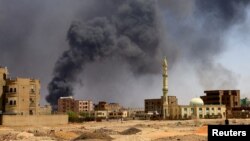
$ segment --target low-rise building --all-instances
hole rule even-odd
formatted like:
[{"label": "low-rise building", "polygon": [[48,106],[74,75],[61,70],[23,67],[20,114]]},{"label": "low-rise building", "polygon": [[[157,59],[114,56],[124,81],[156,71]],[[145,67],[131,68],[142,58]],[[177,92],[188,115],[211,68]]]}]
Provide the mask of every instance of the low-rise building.
[{"label": "low-rise building", "polygon": [[224,105],[204,105],[202,99],[198,98],[193,98],[190,103],[190,105],[180,105],[180,119],[193,119],[210,118],[225,118],[226,110],[226,106]]},{"label": "low-rise building", "polygon": [[[163,105],[163,97],[160,99],[145,99],[144,101],[145,113],[158,113],[160,117],[161,115],[162,117]],[[168,101],[168,107],[172,107],[172,108],[171,112],[174,113],[175,113],[176,110],[173,109],[175,109],[174,107],[178,106],[178,98],[177,100],[176,96],[167,96],[168,98],[167,97]],[[170,113],[170,108],[169,111]],[[170,117],[170,114],[169,115]]]},{"label": "low-rise building", "polygon": [[96,111],[94,112],[95,118],[106,119],[108,119],[108,111],[104,110],[98,110],[100,111]]},{"label": "low-rise building", "polygon": [[121,107],[118,103],[108,103],[104,101],[100,101],[97,105],[96,104],[94,110],[97,111],[103,110],[110,111],[118,111],[122,109],[122,105]]},{"label": "low-rise building", "polygon": [[128,116],[128,111],[124,110],[120,110],[122,111],[112,111],[108,113],[108,118],[111,119],[116,119],[127,118]]}]

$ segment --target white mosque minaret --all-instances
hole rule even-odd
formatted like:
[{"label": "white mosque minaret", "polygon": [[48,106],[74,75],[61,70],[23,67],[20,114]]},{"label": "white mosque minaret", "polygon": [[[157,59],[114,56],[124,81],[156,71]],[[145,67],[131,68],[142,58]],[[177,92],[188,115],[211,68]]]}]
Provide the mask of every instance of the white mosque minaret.
[{"label": "white mosque minaret", "polygon": [[168,108],[168,75],[167,70],[168,68],[166,56],[163,60],[162,65],[162,69],[163,83],[163,87],[162,92],[163,90],[162,102],[163,106],[162,111],[163,109],[162,113],[163,119],[167,119],[169,117]]}]

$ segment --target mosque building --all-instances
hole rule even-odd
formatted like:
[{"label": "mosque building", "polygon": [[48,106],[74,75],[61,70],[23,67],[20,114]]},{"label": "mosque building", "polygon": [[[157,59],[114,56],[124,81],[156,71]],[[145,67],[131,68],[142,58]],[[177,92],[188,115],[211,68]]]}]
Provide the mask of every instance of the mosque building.
[{"label": "mosque building", "polygon": [[192,98],[189,105],[179,105],[176,96],[169,96],[168,93],[168,75],[167,71],[168,69],[167,60],[168,59],[164,58],[162,63],[162,67],[163,87],[163,94],[160,99],[145,99],[144,102],[145,109],[145,113],[149,113],[154,115],[158,115],[161,119],[189,119],[210,118],[225,118],[226,114],[226,106],[222,104],[204,104],[203,100],[200,98]]}]

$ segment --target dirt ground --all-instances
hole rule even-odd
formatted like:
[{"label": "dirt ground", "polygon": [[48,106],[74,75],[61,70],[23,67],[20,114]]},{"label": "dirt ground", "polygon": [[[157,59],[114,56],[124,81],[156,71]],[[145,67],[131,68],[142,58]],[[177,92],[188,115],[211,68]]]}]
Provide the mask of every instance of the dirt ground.
[{"label": "dirt ground", "polygon": [[[82,140],[93,141],[155,141],[207,141],[207,124],[224,124],[224,120],[220,119],[214,119],[206,120],[202,119],[202,120],[178,120],[157,121],[141,120],[117,121],[119,120],[96,122],[72,123],[67,125],[53,126],[42,126],[16,127],[12,127],[0,126],[0,140],[3,141],[20,141],[18,140],[27,141],[80,141]],[[250,119],[231,119],[229,124],[250,124]]]}]

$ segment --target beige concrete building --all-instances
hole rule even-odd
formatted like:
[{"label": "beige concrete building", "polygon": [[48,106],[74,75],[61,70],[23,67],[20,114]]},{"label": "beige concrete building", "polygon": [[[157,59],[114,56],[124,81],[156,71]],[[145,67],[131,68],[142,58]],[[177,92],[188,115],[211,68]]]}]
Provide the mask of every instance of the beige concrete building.
[{"label": "beige concrete building", "polygon": [[7,114],[27,115],[34,115],[38,114],[40,106],[39,104],[40,98],[40,81],[36,79],[22,78],[13,78],[15,79],[8,78],[7,80],[6,78],[5,97],[5,109],[4,113]]},{"label": "beige concrete building", "polygon": [[111,119],[116,119],[127,118],[128,116],[128,111],[124,110],[120,110],[122,111],[112,111],[108,113],[108,118]]},{"label": "beige concrete building", "polygon": [[184,105],[180,106],[180,119],[192,119],[197,118],[195,119],[208,118],[225,118],[226,106],[224,105],[204,105],[202,99],[198,98],[193,98],[190,103],[190,105]]},{"label": "beige concrete building", "polygon": [[25,115],[34,115],[38,114],[40,109],[39,105],[40,97],[40,81],[36,79],[24,78],[20,78],[18,77],[13,79],[8,77],[8,72],[7,68],[4,68],[0,67],[0,113],[4,114]]},{"label": "beige concrete building", "polygon": [[94,111],[94,114],[95,118],[108,119],[108,111],[104,110],[100,110],[98,111]]},{"label": "beige concrete building", "polygon": [[118,103],[108,103],[104,101],[100,101],[97,105],[96,104],[94,110],[97,111],[104,111],[102,110],[111,111],[118,111],[122,109],[122,105],[121,107]]},{"label": "beige concrete building", "polygon": [[51,105],[45,105],[44,107],[40,107],[40,81],[36,79],[24,78],[16,77],[18,78],[12,78],[8,77],[8,72],[7,68],[0,67],[0,124],[8,126],[16,126],[39,125],[49,125],[68,124],[68,115],[51,115]]},{"label": "beige concrete building", "polygon": [[75,113],[88,112],[93,111],[93,102],[89,100],[76,100],[71,96],[67,97],[60,97],[58,100],[58,112],[61,113],[66,113],[70,111],[77,112]]},{"label": "beige concrete building", "polygon": [[42,107],[40,107],[40,81],[36,79],[24,78],[16,77],[18,78],[12,78],[8,77],[8,72],[7,68],[0,67],[0,114],[11,115],[34,115],[46,113],[50,113],[51,115],[51,108],[49,105]]},{"label": "beige concrete building", "polygon": [[52,114],[52,109],[51,105],[45,105],[41,107],[40,108],[39,115],[48,115]]},{"label": "beige concrete building", "polygon": [[78,113],[85,112],[93,111],[93,102],[89,100],[75,100],[74,103],[74,111]]}]

